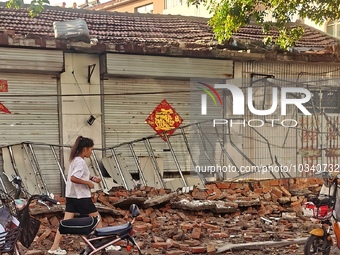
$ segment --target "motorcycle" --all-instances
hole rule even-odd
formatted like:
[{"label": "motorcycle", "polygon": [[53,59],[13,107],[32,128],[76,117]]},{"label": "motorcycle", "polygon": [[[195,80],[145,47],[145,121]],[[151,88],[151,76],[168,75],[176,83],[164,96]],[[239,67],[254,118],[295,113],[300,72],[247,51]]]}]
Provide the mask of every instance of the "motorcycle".
[{"label": "motorcycle", "polygon": [[340,218],[340,202],[337,204],[337,191],[338,193],[340,175],[335,175],[332,173],[326,172],[322,172],[321,175],[323,179],[324,183],[318,196],[311,196],[303,206],[304,215],[315,219],[321,223],[321,228],[316,228],[310,231],[310,235],[306,241],[304,247],[304,255],[320,254],[321,255],[329,255],[331,250],[335,243],[331,235],[334,231],[337,247],[340,248],[340,228],[339,224]]},{"label": "motorcycle", "polygon": [[105,252],[106,248],[114,245],[123,240],[127,241],[126,242],[126,248],[127,252],[131,252],[131,248],[130,241],[137,249],[139,255],[142,255],[140,248],[133,237],[133,226],[136,217],[140,214],[138,206],[134,204],[132,204],[129,209],[130,214],[133,218],[131,222],[116,226],[111,226],[100,228],[96,228],[96,227],[100,220],[99,217],[91,217],[93,216],[86,217],[76,218],[65,220],[61,220],[59,226],[59,233],[64,234],[79,235],[83,240],[86,244],[86,247],[81,251],[80,255],[92,255],[98,252]]}]

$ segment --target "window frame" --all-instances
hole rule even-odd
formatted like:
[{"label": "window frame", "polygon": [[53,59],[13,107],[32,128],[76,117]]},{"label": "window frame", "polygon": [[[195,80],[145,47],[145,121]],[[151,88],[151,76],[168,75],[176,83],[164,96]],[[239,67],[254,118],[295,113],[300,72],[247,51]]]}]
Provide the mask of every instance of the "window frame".
[{"label": "window frame", "polygon": [[[164,0],[164,10],[180,6],[184,5],[183,4],[183,0]],[[171,5],[170,7],[168,6],[170,1]]]},{"label": "window frame", "polygon": [[[134,12],[137,13],[146,14],[150,13],[152,14],[154,10],[154,5],[152,1],[151,3],[139,6],[134,8]],[[138,9],[145,8],[149,6],[152,6],[152,8],[151,12],[146,11],[144,12],[139,12]]]}]

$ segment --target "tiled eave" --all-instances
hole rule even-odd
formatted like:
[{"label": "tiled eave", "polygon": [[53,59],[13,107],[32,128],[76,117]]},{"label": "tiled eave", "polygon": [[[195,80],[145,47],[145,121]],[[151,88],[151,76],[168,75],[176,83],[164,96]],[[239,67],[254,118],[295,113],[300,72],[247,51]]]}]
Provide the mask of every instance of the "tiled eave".
[{"label": "tiled eave", "polygon": [[29,48],[50,49],[63,50],[68,52],[91,53],[103,53],[107,52],[146,55],[171,56],[228,59],[238,61],[290,61],[309,62],[340,63],[340,51],[337,47],[319,51],[293,52],[289,52],[281,53],[275,50],[267,51],[263,51],[263,49],[255,50],[235,50],[221,47],[213,43],[209,44],[201,43],[158,42],[149,43],[135,42],[129,42],[101,43],[93,44],[76,41],[64,41],[51,37],[29,38],[22,36],[18,36],[8,33],[0,31],[0,43],[1,47],[20,47]]}]

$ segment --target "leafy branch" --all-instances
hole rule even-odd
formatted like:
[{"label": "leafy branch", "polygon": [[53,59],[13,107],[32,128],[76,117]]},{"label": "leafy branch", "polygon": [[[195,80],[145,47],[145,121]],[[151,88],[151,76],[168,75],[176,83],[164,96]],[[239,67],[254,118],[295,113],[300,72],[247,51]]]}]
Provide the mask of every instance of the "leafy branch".
[{"label": "leafy branch", "polygon": [[[44,10],[44,4],[48,4],[50,3],[49,0],[32,0],[29,7],[27,9],[31,18],[35,17]],[[23,5],[24,7],[24,0],[8,0],[7,3],[7,7],[9,8],[13,8],[17,9],[22,7]]]},{"label": "leafy branch", "polygon": [[[212,16],[208,23],[212,28],[217,40],[221,43],[225,42],[235,33],[241,28],[253,22],[263,28],[264,33],[268,33],[270,29],[275,29],[279,36],[275,39],[275,43],[282,49],[286,50],[293,46],[295,42],[301,38],[304,31],[302,26],[290,27],[294,17],[298,17],[303,19],[307,18],[319,25],[330,19],[337,20],[340,18],[340,0],[261,0],[187,0],[188,5],[198,6],[203,4],[209,10]],[[266,21],[266,17],[271,14],[276,23]],[[274,39],[268,36],[265,40],[266,43],[272,43]]]}]

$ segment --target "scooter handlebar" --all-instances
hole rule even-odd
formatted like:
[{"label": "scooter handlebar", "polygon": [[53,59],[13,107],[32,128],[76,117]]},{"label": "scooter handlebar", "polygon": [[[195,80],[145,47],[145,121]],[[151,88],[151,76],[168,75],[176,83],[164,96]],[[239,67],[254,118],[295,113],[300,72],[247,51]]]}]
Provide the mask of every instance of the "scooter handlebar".
[{"label": "scooter handlebar", "polygon": [[51,198],[46,195],[42,195],[44,196],[41,196],[41,200],[51,202],[49,203],[57,204],[61,204],[56,200]]}]

